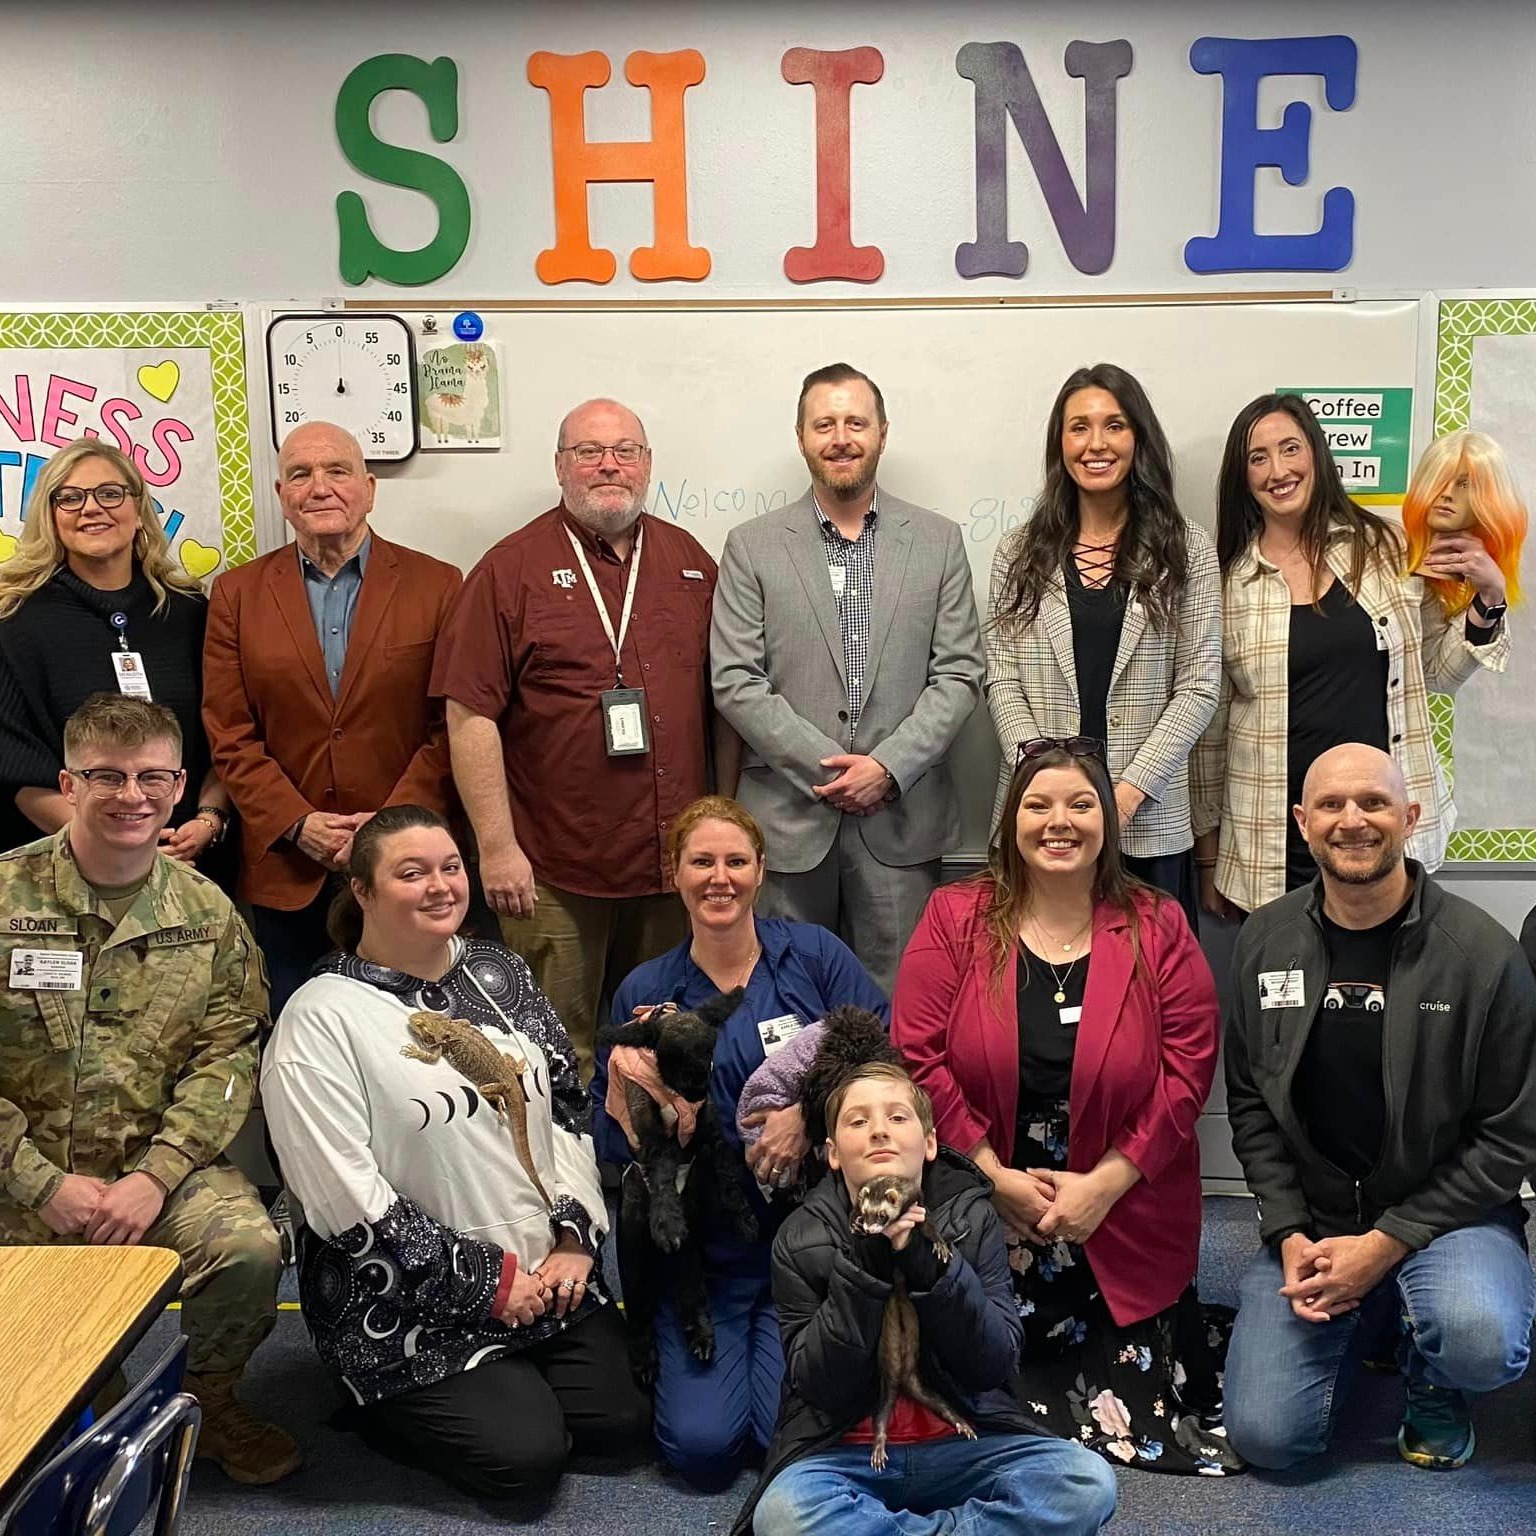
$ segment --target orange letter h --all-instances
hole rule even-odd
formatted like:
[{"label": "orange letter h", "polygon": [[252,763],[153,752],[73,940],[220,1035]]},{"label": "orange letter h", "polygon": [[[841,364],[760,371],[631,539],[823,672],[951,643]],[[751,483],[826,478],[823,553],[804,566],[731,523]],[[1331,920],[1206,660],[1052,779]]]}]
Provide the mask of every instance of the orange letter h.
[{"label": "orange letter h", "polygon": [[688,242],[684,91],[705,78],[704,59],[695,49],[664,54],[634,52],[626,59],[625,76],[632,85],[651,89],[652,139],[641,141],[589,142],[585,134],[584,91],[607,84],[611,76],[609,60],[599,51],[568,57],[541,51],[529,57],[528,81],[550,94],[556,229],[556,243],[536,258],[536,275],[547,285],[578,279],[607,284],[616,273],[614,254],[590,244],[587,188],[591,182],[650,181],[653,185],[655,244],[632,252],[629,269],[637,280],[702,279],[710,272],[710,253]]}]

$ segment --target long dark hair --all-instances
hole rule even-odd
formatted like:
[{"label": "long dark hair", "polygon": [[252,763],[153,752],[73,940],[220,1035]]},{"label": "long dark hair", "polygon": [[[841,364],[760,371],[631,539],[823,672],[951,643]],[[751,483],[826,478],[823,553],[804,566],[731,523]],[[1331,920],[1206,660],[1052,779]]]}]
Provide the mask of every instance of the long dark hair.
[{"label": "long dark hair", "polygon": [[1331,451],[1315,414],[1301,396],[1268,394],[1251,401],[1236,416],[1228,433],[1219,474],[1216,543],[1219,567],[1224,577],[1254,542],[1263,529],[1263,513],[1248,488],[1247,469],[1250,436],[1258,421],[1277,412],[1293,419],[1313,458],[1313,494],[1301,518],[1299,541],[1311,567],[1314,593],[1321,584],[1330,529],[1342,525],[1350,533],[1351,559],[1348,586],[1352,595],[1357,594],[1368,561],[1380,561],[1396,569],[1403,543],[1394,526],[1350,499],[1334,470]]},{"label": "long dark hair", "polygon": [[366,891],[372,892],[382,841],[395,833],[416,828],[433,828],[452,833],[446,820],[434,810],[418,805],[399,805],[381,809],[355,832],[345,872],[346,880],[333,899],[327,912],[327,931],[333,943],[347,951],[354,951],[363,934],[364,914],[351,885],[355,879]]},{"label": "long dark hair", "polygon": [[1029,868],[1018,847],[1016,825],[1020,806],[1033,778],[1046,769],[1069,768],[1083,772],[1099,801],[1103,823],[1103,842],[1096,864],[1093,892],[1095,901],[1106,903],[1126,915],[1136,967],[1140,967],[1138,896],[1155,901],[1159,894],[1126,871],[1121,851],[1118,810],[1108,769],[1100,756],[1076,756],[1058,748],[1022,761],[1010,781],[1001,816],[989,847],[988,868],[975,878],[990,885],[990,898],[982,914],[993,958],[993,983],[1001,985],[1031,898]]},{"label": "long dark hair", "polygon": [[1113,577],[1129,586],[1155,626],[1170,628],[1176,620],[1189,569],[1187,529],[1174,498],[1172,455],[1165,434],[1142,386],[1128,371],[1108,362],[1075,370],[1060,388],[1046,426],[1044,486],[1034,511],[1018,535],[992,622],[1024,627],[1036,621],[1044,595],[1059,576],[1079,536],[1078,488],[1064,464],[1062,437],[1067,401],[1073,393],[1090,387],[1112,394],[1135,433],[1135,448],[1127,484],[1127,523],[1117,549]]}]

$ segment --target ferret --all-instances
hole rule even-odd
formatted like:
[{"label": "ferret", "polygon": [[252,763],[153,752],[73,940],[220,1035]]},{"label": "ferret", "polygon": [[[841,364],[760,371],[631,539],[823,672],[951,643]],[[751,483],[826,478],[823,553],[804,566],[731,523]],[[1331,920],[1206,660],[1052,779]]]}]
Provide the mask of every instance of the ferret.
[{"label": "ferret", "polygon": [[[870,1459],[872,1469],[883,1470],[887,1463],[887,1436],[889,1420],[898,1396],[903,1394],[929,1409],[967,1439],[977,1438],[972,1426],[922,1381],[918,1373],[919,1343],[918,1317],[899,1267],[883,1312],[878,1355],[881,1394],[873,1418],[874,1438]],[[921,1199],[921,1183],[894,1175],[882,1175],[866,1181],[855,1197],[852,1229],[864,1235],[878,1235]],[[947,1264],[952,1251],[934,1227],[927,1221],[912,1234],[931,1243],[940,1261]]]}]

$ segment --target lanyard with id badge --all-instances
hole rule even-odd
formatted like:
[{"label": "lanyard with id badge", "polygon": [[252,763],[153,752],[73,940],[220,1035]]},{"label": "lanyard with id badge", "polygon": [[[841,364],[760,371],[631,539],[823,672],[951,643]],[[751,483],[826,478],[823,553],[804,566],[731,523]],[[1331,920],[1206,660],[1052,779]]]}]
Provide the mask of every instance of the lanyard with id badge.
[{"label": "lanyard with id badge", "polygon": [[605,633],[613,650],[615,665],[615,687],[601,692],[600,699],[608,756],[642,755],[650,751],[644,689],[625,687],[622,671],[621,652],[631,617],[642,553],[643,529],[637,526],[619,627],[616,633],[580,541],[569,528],[565,529],[592,597]]},{"label": "lanyard with id badge", "polygon": [[116,632],[118,648],[112,653],[112,662],[120,693],[126,696],[147,700],[153,699],[142,654],[129,649],[127,634],[128,615],[118,610],[110,615],[110,622]]}]

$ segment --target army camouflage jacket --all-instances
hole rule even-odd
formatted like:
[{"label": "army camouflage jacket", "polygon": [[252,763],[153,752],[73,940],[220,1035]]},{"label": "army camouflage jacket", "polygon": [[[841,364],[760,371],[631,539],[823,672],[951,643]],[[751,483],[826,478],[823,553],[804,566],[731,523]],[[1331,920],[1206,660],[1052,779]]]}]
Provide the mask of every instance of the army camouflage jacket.
[{"label": "army camouflage jacket", "polygon": [[[245,1120],[253,1103],[259,1032],[269,1005],[264,963],[243,920],[218,886],[191,868],[160,854],[144,887],[116,929],[72,860],[67,829],[0,856],[0,986],[0,1055],[0,1220],[6,1203],[34,1210],[49,1201],[66,1172],[112,1180],[134,1170],[148,1172],[169,1190],[220,1155]],[[80,952],[83,984],[69,991],[16,986],[16,971],[36,970],[37,960],[18,951]]]}]

